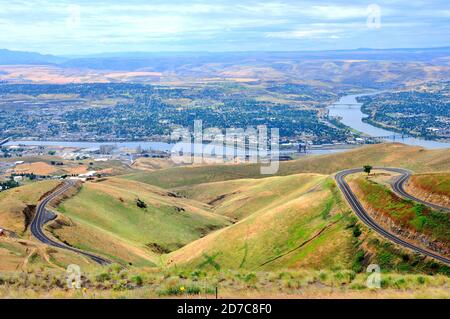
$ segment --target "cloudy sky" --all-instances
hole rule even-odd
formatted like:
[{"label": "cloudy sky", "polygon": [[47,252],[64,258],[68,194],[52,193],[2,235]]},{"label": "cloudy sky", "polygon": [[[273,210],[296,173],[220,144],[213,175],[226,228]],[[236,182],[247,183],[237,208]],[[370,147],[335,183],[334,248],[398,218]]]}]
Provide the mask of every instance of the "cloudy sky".
[{"label": "cloudy sky", "polygon": [[341,1],[247,0],[202,0],[182,1],[132,0],[128,1],[102,0],[57,1],[51,0],[0,0],[0,48],[66,55],[94,54],[103,52],[160,51],[244,51],[267,50],[272,51],[371,48],[427,47],[450,46],[450,1],[402,0]]}]

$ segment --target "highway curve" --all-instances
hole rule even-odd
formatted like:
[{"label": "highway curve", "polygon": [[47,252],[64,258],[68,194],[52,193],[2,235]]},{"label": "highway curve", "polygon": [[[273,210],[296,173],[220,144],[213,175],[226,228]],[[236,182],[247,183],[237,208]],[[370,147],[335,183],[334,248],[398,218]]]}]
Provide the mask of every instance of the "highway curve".
[{"label": "highway curve", "polygon": [[411,175],[412,174],[408,171],[403,169],[395,168],[391,168],[387,169],[387,170],[399,173],[403,175],[393,183],[392,186],[393,190],[400,196],[422,204],[430,207],[436,210],[442,210],[440,211],[450,212],[450,208],[449,208],[424,201],[410,194],[405,191],[404,186]]},{"label": "highway curve", "polygon": [[[384,229],[384,228],[376,223],[365,210],[345,180],[346,175],[364,171],[362,168],[356,168],[339,172],[335,175],[335,179],[340,189],[351,207],[358,217],[368,226],[389,240],[393,242],[416,252],[436,259],[446,264],[450,264],[450,259],[447,258],[408,242]],[[398,168],[386,168],[382,167],[373,169],[380,169],[394,172],[402,174],[399,180],[393,184],[394,189],[396,184],[398,188],[396,191],[409,195],[407,197],[411,199],[416,198],[406,193],[403,189],[404,182],[409,178],[410,172],[406,170]],[[420,202],[424,202],[419,200]]]},{"label": "highway curve", "polygon": [[86,252],[80,250],[50,239],[44,232],[43,229],[44,224],[47,222],[46,217],[46,205],[54,199],[67,191],[71,188],[75,186],[75,182],[70,180],[65,182],[62,186],[46,197],[39,203],[36,210],[36,214],[31,223],[30,229],[33,236],[41,242],[48,245],[59,248],[71,251],[85,256],[102,265],[110,264],[110,261],[108,260],[90,253]]}]

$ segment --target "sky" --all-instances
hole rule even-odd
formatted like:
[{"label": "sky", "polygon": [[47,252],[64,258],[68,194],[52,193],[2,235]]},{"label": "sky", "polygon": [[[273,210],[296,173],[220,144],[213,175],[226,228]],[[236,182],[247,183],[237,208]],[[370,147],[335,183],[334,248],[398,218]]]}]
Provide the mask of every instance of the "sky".
[{"label": "sky", "polygon": [[52,0],[0,0],[0,48],[60,55],[83,55],[107,52],[148,52],[189,51],[194,52],[319,50],[370,48],[412,48],[450,46],[450,0],[395,0],[347,1],[239,0],[157,1],[131,0],[127,1],[103,0],[56,1]]}]

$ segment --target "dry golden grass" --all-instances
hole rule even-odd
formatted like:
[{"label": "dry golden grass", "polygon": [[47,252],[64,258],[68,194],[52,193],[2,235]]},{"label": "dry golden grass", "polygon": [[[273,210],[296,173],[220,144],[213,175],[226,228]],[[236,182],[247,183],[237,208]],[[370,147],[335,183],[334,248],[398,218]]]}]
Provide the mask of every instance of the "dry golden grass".
[{"label": "dry golden grass", "polygon": [[408,182],[406,186],[406,190],[415,196],[423,200],[439,205],[450,208],[450,172],[438,172],[440,173],[426,174],[421,174],[413,175]]},{"label": "dry golden grass", "polygon": [[138,158],[133,162],[132,167],[136,169],[148,171],[153,171],[161,169],[164,169],[172,167],[177,166],[171,159],[163,158]]},{"label": "dry golden grass", "polygon": [[178,192],[194,200],[210,205],[215,213],[231,217],[235,219],[242,219],[262,209],[268,209],[275,207],[301,195],[307,190],[315,186],[318,182],[317,178],[324,177],[317,174],[298,174],[289,176],[277,177],[270,177],[262,179],[243,179],[221,182],[209,183],[175,189]]},{"label": "dry golden grass", "polygon": [[33,163],[26,163],[18,165],[13,169],[13,173],[18,174],[30,174],[32,173],[36,175],[50,175],[56,172],[57,170],[55,167],[48,164],[44,162],[35,162]]},{"label": "dry golden grass", "polygon": [[26,255],[26,249],[19,244],[14,243],[10,240],[5,238],[0,237],[0,272],[21,270],[21,266],[24,262]]},{"label": "dry golden grass", "polygon": [[25,213],[30,214],[34,213],[33,210],[33,206],[36,206],[43,195],[52,190],[61,183],[58,181],[42,181],[11,189],[0,193],[0,227],[1,227],[21,235],[25,229],[25,225],[26,221],[25,217]]},{"label": "dry golden grass", "polygon": [[35,240],[27,240],[12,238],[0,237],[0,272],[20,272],[38,269],[42,269],[42,267],[54,269],[60,269],[64,270],[67,266],[74,263],[81,266],[86,270],[96,269],[98,266],[90,260],[83,256],[59,249],[54,248],[40,243]]},{"label": "dry golden grass", "polygon": [[[206,205],[189,199],[174,197],[174,194],[154,186],[116,178],[108,178],[97,181],[85,183],[79,192],[62,203],[59,207],[60,217],[48,227],[52,234],[58,238],[78,248],[100,254],[123,264],[132,264],[139,267],[159,264],[159,255],[168,250],[176,249],[189,242],[197,239],[210,231],[230,224],[227,218],[210,213]],[[136,202],[138,198],[148,205],[145,209],[137,207]]]},{"label": "dry golden grass", "polygon": [[[244,219],[235,224],[215,232],[184,247],[168,255],[167,262],[169,266],[197,266],[203,262],[206,254],[210,256],[216,256],[216,260],[224,269],[274,269],[294,267],[328,267],[332,265],[345,265],[350,255],[349,247],[350,233],[344,230],[344,225],[340,222],[342,210],[333,199],[333,194],[325,185],[326,176],[306,174],[304,175],[273,178],[256,181],[243,181],[240,186],[239,200],[233,203],[235,198],[226,198],[221,205],[225,207],[228,202],[236,206],[227,212],[234,215],[236,208],[247,211],[247,215],[233,216]],[[269,192],[281,187],[281,182],[284,178],[285,188],[290,186],[293,190],[274,194],[266,203],[263,197],[252,201],[252,197],[258,192],[257,188],[248,187],[248,183],[257,182],[263,184],[263,188],[274,182],[274,188]],[[226,186],[233,190],[233,184],[241,181],[233,181],[228,185],[224,183],[225,187],[216,187],[226,191]],[[300,187],[293,182],[295,178],[304,182],[304,188]],[[215,184],[207,184],[210,188],[214,190]],[[195,196],[202,196],[201,190]]]},{"label": "dry golden grass", "polygon": [[90,169],[86,166],[80,166],[80,165],[78,166],[70,167],[64,170],[69,174],[74,175],[84,174],[88,172],[89,170]]},{"label": "dry golden grass", "polygon": [[[418,147],[395,143],[383,144],[366,146],[341,153],[330,154],[317,156],[306,156],[294,161],[281,162],[277,175],[283,176],[301,173],[309,173],[332,174],[341,170],[369,165],[376,166],[389,166],[407,168],[419,173],[450,170],[450,149],[429,150]],[[212,182],[250,178],[264,178],[268,176],[260,174],[260,166],[256,164],[244,164],[242,165],[212,165],[180,167],[174,167],[150,172],[125,175],[123,178],[136,180],[166,188],[172,188]]]},{"label": "dry golden grass", "polygon": [[2,71],[6,74],[0,74],[0,80],[6,80],[12,83],[16,82],[20,83],[29,82],[51,84],[89,83],[104,83],[121,81],[125,82],[138,80],[143,81],[153,81],[158,79],[162,74],[158,72],[126,72],[116,71],[116,72],[101,70],[78,69],[70,68],[62,68],[54,66],[46,66],[38,65],[34,66],[26,65],[28,66],[15,65],[13,66],[0,66],[0,71]]}]

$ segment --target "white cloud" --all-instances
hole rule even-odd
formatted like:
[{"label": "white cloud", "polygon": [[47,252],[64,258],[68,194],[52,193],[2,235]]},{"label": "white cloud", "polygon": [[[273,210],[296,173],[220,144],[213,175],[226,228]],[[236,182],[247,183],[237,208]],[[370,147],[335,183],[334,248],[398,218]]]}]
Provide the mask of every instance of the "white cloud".
[{"label": "white cloud", "polygon": [[[123,45],[120,50],[135,50],[134,48],[155,48],[158,43],[176,46],[181,45],[192,46],[194,51],[197,47],[214,46],[220,49],[224,42],[234,42],[237,50],[256,47],[264,42],[277,44],[278,39],[317,39],[316,43],[320,43],[320,39],[350,39],[363,38],[366,31],[367,5],[370,1],[363,5],[352,0],[341,1],[323,0],[304,2],[300,0],[175,0],[171,1],[157,0],[130,0],[126,2],[117,0],[7,0],[0,0],[0,46],[8,46],[22,49],[37,48],[41,51],[60,53],[63,47],[71,47],[77,50],[96,48],[100,51],[109,51],[108,43],[118,43]],[[414,39],[415,30],[425,33],[439,33],[447,24],[434,25],[437,16],[443,22],[450,12],[445,5],[428,5],[417,6],[416,0],[398,0],[393,3],[386,0],[377,0],[382,12],[382,30],[388,29],[393,32],[404,32],[406,39]],[[103,39],[104,47],[99,46],[99,39]],[[365,45],[351,43],[352,47]]]},{"label": "white cloud", "polygon": [[308,13],[309,15],[321,18],[328,19],[345,19],[363,17],[367,16],[367,6],[312,6]]},{"label": "white cloud", "polygon": [[330,38],[334,39],[339,38],[338,34],[343,32],[343,30],[336,29],[314,29],[294,30],[290,31],[270,32],[266,34],[266,37],[271,38],[291,39],[312,38]]}]

